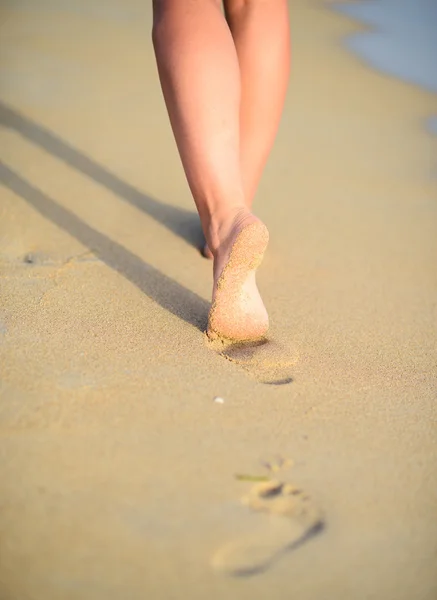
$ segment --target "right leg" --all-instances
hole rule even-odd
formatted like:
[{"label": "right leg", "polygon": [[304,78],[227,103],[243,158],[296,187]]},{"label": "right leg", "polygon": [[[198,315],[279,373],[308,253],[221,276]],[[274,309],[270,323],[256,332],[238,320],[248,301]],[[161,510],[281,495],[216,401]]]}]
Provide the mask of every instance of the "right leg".
[{"label": "right leg", "polygon": [[[224,0],[225,12],[235,45],[240,69],[241,96],[240,101],[240,159],[241,173],[246,205],[251,208],[260,178],[275,138],[283,107],[287,87],[290,63],[290,39],[287,0]],[[203,254],[208,258],[212,258],[212,254],[206,245]]]},{"label": "right leg", "polygon": [[241,92],[240,111],[240,158],[243,184],[247,206],[251,207],[262,172],[273,144],[280,120],[286,93],[290,64],[290,38],[287,0],[224,0],[226,17],[235,43],[240,69]]}]

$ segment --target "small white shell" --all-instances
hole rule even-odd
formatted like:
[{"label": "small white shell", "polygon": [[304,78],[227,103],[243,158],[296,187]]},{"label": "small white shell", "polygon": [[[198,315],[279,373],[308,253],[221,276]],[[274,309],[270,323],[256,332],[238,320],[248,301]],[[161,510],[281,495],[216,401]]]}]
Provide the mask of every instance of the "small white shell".
[{"label": "small white shell", "polygon": [[221,397],[216,396],[215,398],[214,396],[214,402],[217,403],[222,404],[224,403],[224,399]]}]

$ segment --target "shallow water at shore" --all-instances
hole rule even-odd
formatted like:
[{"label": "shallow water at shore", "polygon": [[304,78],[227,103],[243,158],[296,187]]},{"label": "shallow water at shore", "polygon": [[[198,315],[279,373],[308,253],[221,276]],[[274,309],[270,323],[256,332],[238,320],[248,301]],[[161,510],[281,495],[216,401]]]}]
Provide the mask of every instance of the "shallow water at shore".
[{"label": "shallow water at shore", "polygon": [[[437,70],[436,66],[437,46],[437,3],[432,0],[373,0],[359,3],[334,3],[334,9],[369,26],[370,30],[354,33],[346,37],[347,47],[375,68],[413,84],[418,85],[437,94]],[[432,115],[427,124],[432,133],[437,134],[437,115]]]}]

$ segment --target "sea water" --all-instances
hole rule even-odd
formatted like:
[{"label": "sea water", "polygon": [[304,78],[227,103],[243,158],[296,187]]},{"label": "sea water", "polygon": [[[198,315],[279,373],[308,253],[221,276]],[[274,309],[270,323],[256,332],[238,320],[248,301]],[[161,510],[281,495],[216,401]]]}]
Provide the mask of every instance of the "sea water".
[{"label": "sea water", "polygon": [[[346,38],[347,47],[373,67],[413,84],[420,86],[437,94],[437,0],[362,0],[355,3],[338,2],[334,4],[334,9],[371,27],[371,29],[353,34]],[[437,115],[431,115],[427,124],[430,130],[437,135]]]}]

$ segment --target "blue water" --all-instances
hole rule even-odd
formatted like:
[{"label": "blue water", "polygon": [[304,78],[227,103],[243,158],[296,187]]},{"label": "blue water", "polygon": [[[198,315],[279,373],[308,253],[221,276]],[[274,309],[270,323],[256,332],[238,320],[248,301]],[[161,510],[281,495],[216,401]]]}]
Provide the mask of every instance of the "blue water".
[{"label": "blue water", "polygon": [[[352,4],[339,2],[333,5],[336,10],[365,24],[371,26],[371,30],[354,34],[346,39],[347,47],[375,68],[431,91],[437,94],[437,0],[362,0]],[[437,135],[437,115],[430,117],[428,124],[430,130]]]}]

